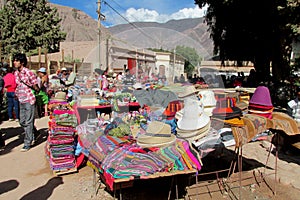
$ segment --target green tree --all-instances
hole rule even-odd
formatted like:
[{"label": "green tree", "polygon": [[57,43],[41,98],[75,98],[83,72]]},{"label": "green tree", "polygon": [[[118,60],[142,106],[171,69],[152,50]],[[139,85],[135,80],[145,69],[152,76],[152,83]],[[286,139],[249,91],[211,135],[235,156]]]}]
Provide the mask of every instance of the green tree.
[{"label": "green tree", "polygon": [[272,65],[272,72],[276,79],[284,79],[289,75],[290,67],[290,56],[292,48],[292,44],[299,34],[297,30],[299,25],[300,5],[299,1],[295,0],[229,0],[195,0],[195,3],[201,8],[208,4],[208,9],[205,18],[208,25],[211,36],[214,42],[214,53],[219,55],[222,60],[252,61],[258,73],[260,82],[270,75],[270,65]]},{"label": "green tree", "polygon": [[37,53],[37,48],[47,49],[48,52],[51,53],[59,51],[59,43],[66,39],[66,33],[61,31],[59,23],[61,20],[58,15],[56,8],[51,8],[46,0],[8,0],[6,5],[0,10],[0,19],[1,41],[4,48],[4,54],[9,55],[13,54],[16,52],[23,52],[32,55]]},{"label": "green tree", "polygon": [[193,72],[195,68],[201,60],[201,58],[197,53],[197,52],[194,48],[182,46],[176,46],[176,54],[180,55],[185,58],[184,71],[189,75],[191,75]]}]

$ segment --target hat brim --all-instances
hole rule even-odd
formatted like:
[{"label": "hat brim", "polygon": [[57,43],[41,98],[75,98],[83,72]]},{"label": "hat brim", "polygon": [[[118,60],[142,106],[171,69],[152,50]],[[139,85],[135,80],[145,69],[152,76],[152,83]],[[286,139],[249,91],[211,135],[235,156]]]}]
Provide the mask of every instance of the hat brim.
[{"label": "hat brim", "polygon": [[200,117],[199,117],[192,119],[188,119],[183,116],[182,117],[178,119],[177,125],[179,129],[186,130],[196,130],[201,128],[205,126],[210,122],[210,118],[203,112]]},{"label": "hat brim", "polygon": [[176,140],[176,136],[170,133],[170,137],[157,137],[142,135],[137,138],[137,143],[141,146],[150,146],[152,147],[157,146],[157,147],[162,145],[162,146],[166,144],[170,144]]}]

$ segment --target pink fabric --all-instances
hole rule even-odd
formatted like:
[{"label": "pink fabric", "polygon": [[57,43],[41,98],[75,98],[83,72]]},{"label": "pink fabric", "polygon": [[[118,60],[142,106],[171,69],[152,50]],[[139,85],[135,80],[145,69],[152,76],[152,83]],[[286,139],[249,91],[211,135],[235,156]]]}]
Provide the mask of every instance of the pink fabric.
[{"label": "pink fabric", "polygon": [[183,147],[184,145],[185,150],[189,157],[193,162],[195,165],[196,163],[197,169],[198,171],[202,169],[200,168],[202,168],[200,163],[196,157],[191,153],[189,148],[191,147],[189,146],[188,142],[184,141],[186,142],[183,142]]},{"label": "pink fabric", "polygon": [[16,83],[16,79],[14,75],[15,74],[10,73],[6,74],[3,78],[5,83],[4,87],[7,89],[7,92],[15,92],[17,86]]},{"label": "pink fabric", "polygon": [[57,115],[66,114],[74,114],[75,112],[71,110],[55,110],[54,109],[53,114]]}]

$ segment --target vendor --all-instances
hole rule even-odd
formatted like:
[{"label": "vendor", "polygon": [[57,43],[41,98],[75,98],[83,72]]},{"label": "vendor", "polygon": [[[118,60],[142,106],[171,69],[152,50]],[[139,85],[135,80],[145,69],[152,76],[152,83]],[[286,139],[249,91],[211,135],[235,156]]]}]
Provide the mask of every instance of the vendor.
[{"label": "vendor", "polygon": [[68,75],[69,73],[67,80],[65,82],[66,87],[67,86],[71,86],[75,84],[76,78],[76,72],[74,72],[72,68],[70,69],[69,70],[69,71]]},{"label": "vendor", "polygon": [[297,94],[296,98],[288,102],[287,110],[288,114],[292,117],[298,122],[300,122],[300,107],[299,103],[300,95],[300,87],[298,87],[296,91],[296,96]]},{"label": "vendor", "polygon": [[61,83],[61,84],[65,85],[66,80],[67,82],[68,77],[68,73],[66,68],[64,66],[61,70],[60,74],[58,74],[58,78],[60,79]]}]

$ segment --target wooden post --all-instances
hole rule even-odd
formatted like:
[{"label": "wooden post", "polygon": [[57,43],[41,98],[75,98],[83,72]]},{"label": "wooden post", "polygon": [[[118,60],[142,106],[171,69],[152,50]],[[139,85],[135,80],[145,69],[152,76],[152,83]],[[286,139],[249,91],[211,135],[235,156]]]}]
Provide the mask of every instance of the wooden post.
[{"label": "wooden post", "polygon": [[62,67],[65,67],[64,60],[64,49],[62,49]]},{"label": "wooden post", "polygon": [[38,67],[41,68],[41,47],[38,47]]},{"label": "wooden post", "polygon": [[32,67],[31,56],[29,56],[29,69],[33,68]]},{"label": "wooden post", "polygon": [[72,50],[72,54],[71,57],[73,63],[74,60],[74,50]]},{"label": "wooden post", "polygon": [[47,49],[44,50],[45,62],[45,67],[47,71],[48,76],[50,73],[50,66],[48,64],[47,51]]}]

